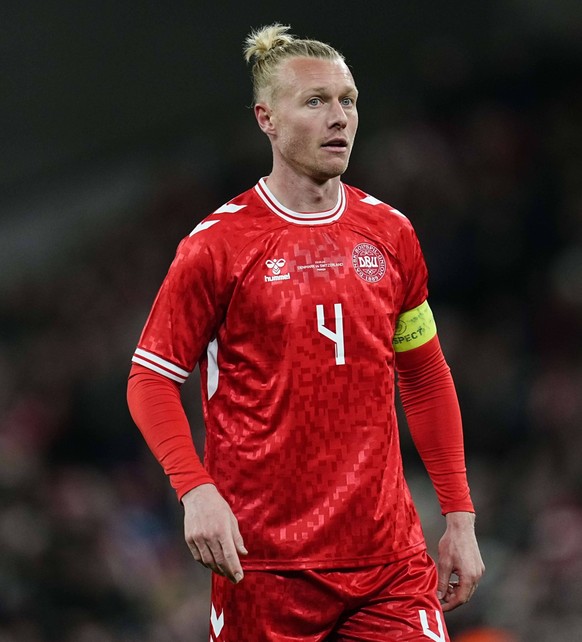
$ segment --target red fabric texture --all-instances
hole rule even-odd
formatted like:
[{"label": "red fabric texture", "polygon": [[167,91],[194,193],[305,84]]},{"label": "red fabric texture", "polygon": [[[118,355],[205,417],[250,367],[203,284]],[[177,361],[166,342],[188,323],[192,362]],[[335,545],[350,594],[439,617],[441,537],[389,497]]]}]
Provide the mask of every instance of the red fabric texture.
[{"label": "red fabric texture", "polygon": [[[389,564],[371,565],[363,568],[334,570],[313,569],[288,572],[283,571],[257,572],[246,569],[244,581],[236,586],[223,577],[212,574],[212,593],[211,640],[235,642],[254,642],[265,640],[276,642],[331,640],[335,642],[359,641],[363,642],[380,641],[416,642],[434,640],[440,642],[449,642],[444,617],[436,594],[437,582],[437,569],[425,550]],[[284,608],[275,608],[274,604],[284,604]]]},{"label": "red fabric texture", "polygon": [[[400,394],[412,438],[433,483],[443,514],[454,511],[474,511],[467,482],[460,410],[452,377],[437,336],[417,349],[395,354]],[[131,415],[153,453],[163,467],[179,499],[188,491],[201,484],[214,482],[201,463],[192,440],[190,427],[180,397],[180,385],[140,365],[133,364],[129,377],[127,397]]]},{"label": "red fabric texture", "polygon": [[434,486],[443,514],[455,511],[474,511],[467,482],[461,416],[456,391],[449,367],[446,362],[437,335],[428,342],[413,350],[396,353],[396,366],[401,400],[413,440]]},{"label": "red fabric texture", "polygon": [[166,377],[142,366],[134,364],[130,372],[127,393],[127,400],[131,415],[144,437],[149,447],[163,468],[177,494],[179,500],[190,490],[204,483],[215,483],[202,465],[193,443],[190,426],[181,401],[179,385]]}]

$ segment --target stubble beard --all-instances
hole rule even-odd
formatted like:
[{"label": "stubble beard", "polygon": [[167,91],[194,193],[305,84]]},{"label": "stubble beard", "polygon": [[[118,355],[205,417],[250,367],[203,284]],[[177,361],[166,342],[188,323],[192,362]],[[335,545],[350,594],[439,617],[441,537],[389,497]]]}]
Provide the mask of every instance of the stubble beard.
[{"label": "stubble beard", "polygon": [[339,156],[334,158],[332,153],[326,152],[323,148],[319,147],[314,150],[310,150],[304,143],[304,139],[300,138],[292,139],[285,139],[284,137],[279,148],[280,154],[286,164],[293,168],[295,172],[308,176],[314,180],[321,183],[339,176],[343,175],[347,169],[351,153],[351,145],[344,158]]},{"label": "stubble beard", "polygon": [[348,153],[346,158],[336,158],[333,163],[328,162],[328,163],[323,162],[315,164],[314,170],[322,180],[327,180],[341,176],[344,174],[348,167],[349,163],[350,154]]},{"label": "stubble beard", "polygon": [[349,162],[350,153],[348,152],[345,157],[327,158],[322,158],[319,156],[328,154],[320,148],[313,156],[310,162],[304,164],[302,168],[305,173],[318,181],[323,182],[335,178],[344,174],[347,169]]}]

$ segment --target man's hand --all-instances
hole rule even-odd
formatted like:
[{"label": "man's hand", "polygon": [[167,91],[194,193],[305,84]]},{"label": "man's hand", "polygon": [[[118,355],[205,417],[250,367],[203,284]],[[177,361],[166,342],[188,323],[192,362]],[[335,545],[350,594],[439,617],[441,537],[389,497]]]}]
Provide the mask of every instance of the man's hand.
[{"label": "man's hand", "polygon": [[247,551],[240,533],[237,520],[227,503],[213,484],[202,484],[185,494],[182,499],[185,513],[184,521],[185,539],[194,559],[218,574],[224,576],[235,584],[243,580],[243,571],[239,558],[239,554],[246,555]]},{"label": "man's hand", "polygon": [[[450,611],[467,602],[472,596],[485,569],[479,550],[474,531],[475,515],[467,512],[453,512],[446,515],[447,528],[439,543],[438,576],[439,577],[437,595],[442,604],[443,611]],[[451,579],[454,573],[459,581]]]}]

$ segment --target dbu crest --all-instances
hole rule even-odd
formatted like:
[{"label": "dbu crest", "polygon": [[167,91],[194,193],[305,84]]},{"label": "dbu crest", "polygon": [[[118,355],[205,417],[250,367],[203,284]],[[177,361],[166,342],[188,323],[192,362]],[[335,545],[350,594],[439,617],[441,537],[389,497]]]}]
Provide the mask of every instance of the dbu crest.
[{"label": "dbu crest", "polygon": [[368,243],[361,243],[354,247],[352,254],[352,264],[356,272],[360,278],[370,283],[375,283],[381,280],[386,272],[386,261],[383,254],[375,245]]}]

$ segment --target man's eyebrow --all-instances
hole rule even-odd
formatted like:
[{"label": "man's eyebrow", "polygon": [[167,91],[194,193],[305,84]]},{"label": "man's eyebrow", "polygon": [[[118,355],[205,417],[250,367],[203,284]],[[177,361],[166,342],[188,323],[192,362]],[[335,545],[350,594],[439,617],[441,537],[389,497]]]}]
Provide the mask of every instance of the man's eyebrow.
[{"label": "man's eyebrow", "polygon": [[[306,88],[303,92],[302,90],[302,94],[325,94],[330,93],[329,88],[321,86],[322,87],[314,87]],[[357,95],[358,91],[356,87],[352,85],[348,86],[345,86],[344,91],[339,93],[346,94],[353,94]]]}]

